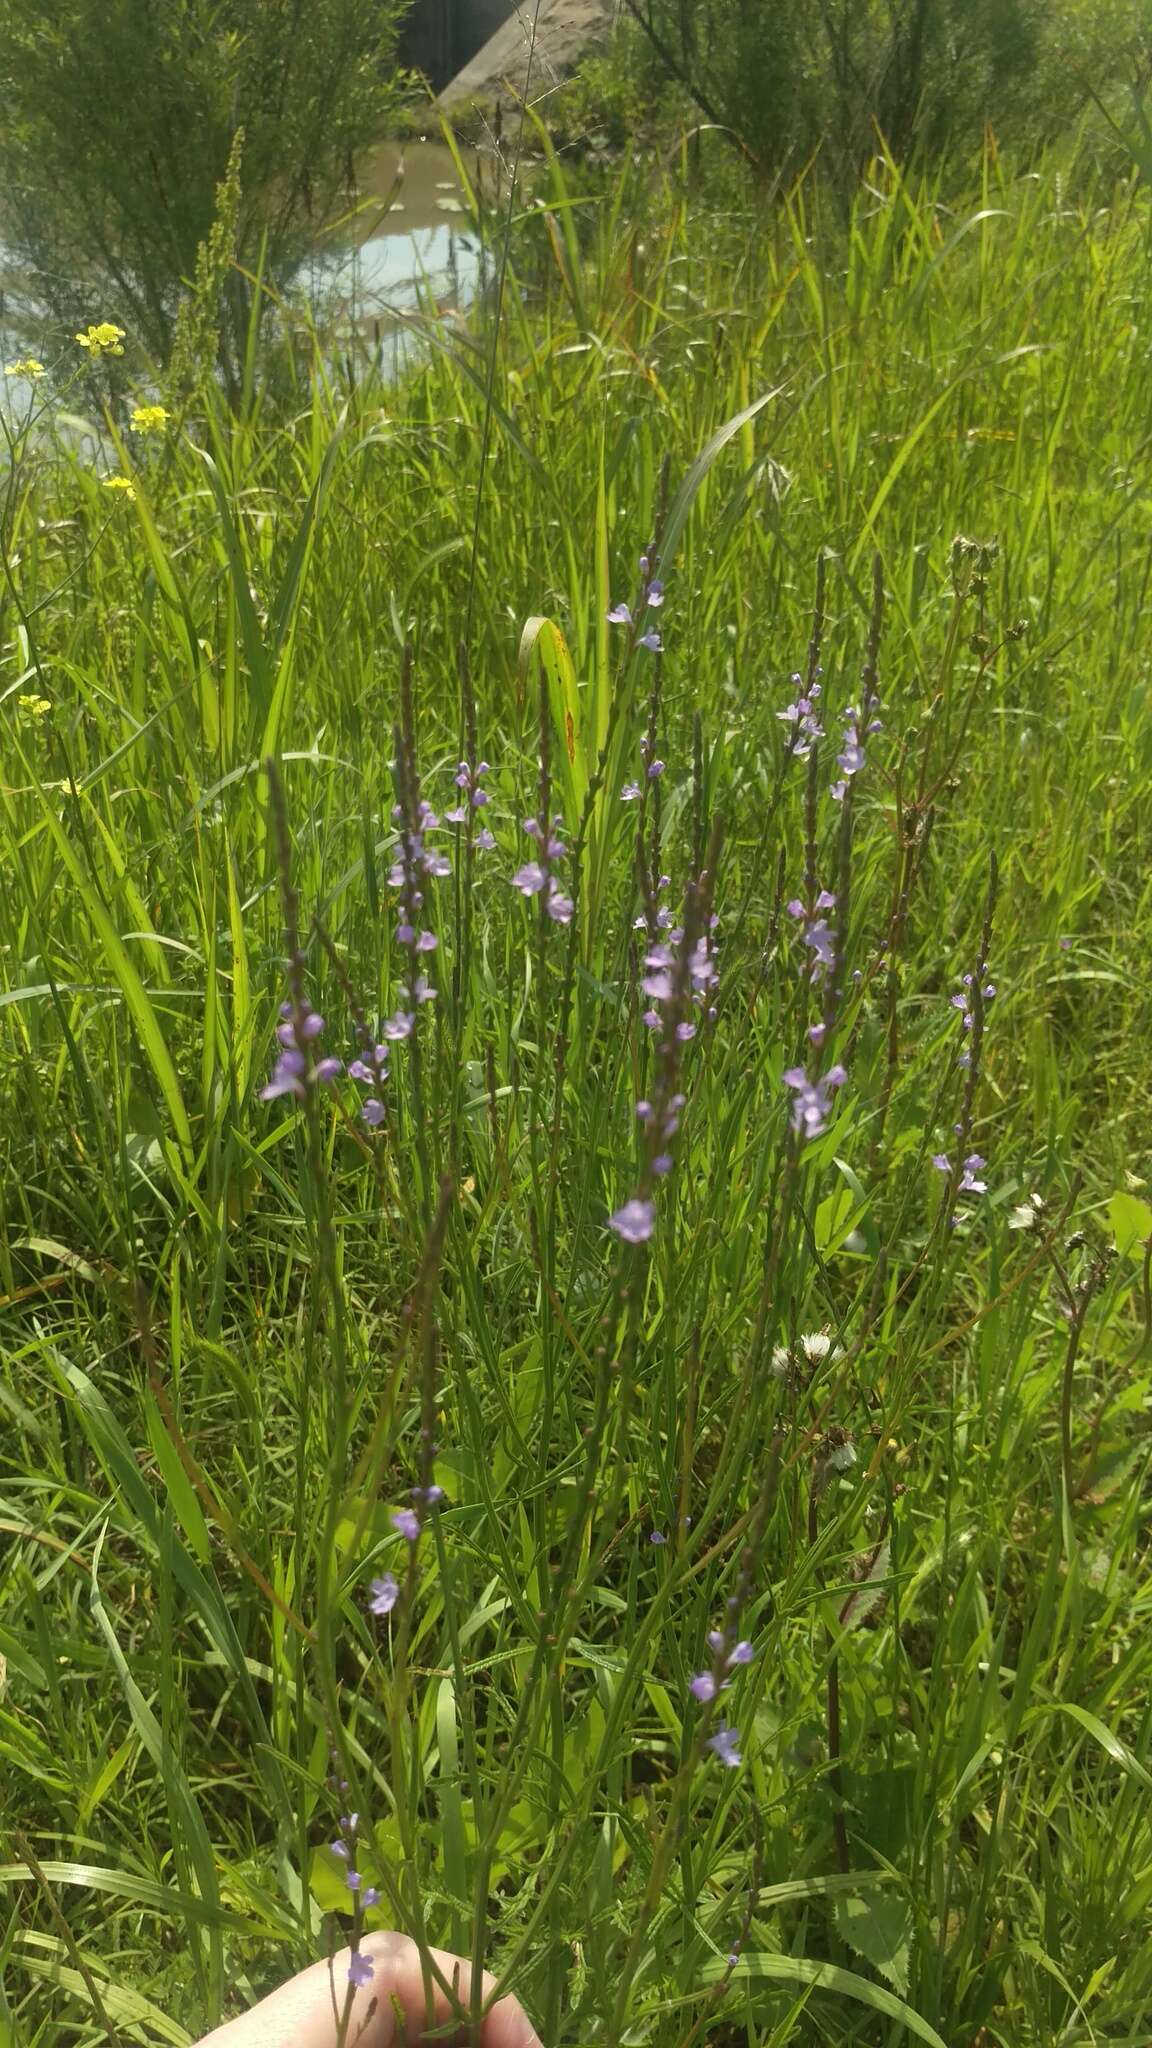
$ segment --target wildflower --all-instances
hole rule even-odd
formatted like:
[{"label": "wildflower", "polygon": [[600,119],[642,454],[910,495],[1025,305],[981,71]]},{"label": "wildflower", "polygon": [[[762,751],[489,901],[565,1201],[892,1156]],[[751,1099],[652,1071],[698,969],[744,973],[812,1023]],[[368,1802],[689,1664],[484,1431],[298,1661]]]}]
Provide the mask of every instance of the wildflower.
[{"label": "wildflower", "polygon": [[649,1536],[649,1543],[654,1546],[661,1546],[665,1545],[668,1539],[665,1533],[659,1530],[652,1530]]},{"label": "wildflower", "polygon": [[988,1183],[975,1177],[986,1162],[981,1155],[973,1153],[965,1159],[959,1184],[959,1190],[965,1192],[984,1193]]},{"label": "wildflower", "polygon": [[428,1506],[434,1505],[444,1498],[444,1489],[437,1484],[431,1484],[426,1487],[415,1487],[411,1489],[412,1499],[424,1502]]},{"label": "wildflower", "polygon": [[135,502],[136,496],[135,486],[132,480],[122,475],[113,475],[103,479],[103,487],[110,490],[124,494],[129,502]]},{"label": "wildflower", "polygon": [[400,1589],[397,1581],[392,1573],[387,1573],[383,1576],[375,1578],[370,1582],[369,1612],[374,1615],[383,1616],[391,1612],[398,1600]]},{"label": "wildflower", "polygon": [[545,888],[548,878],[543,868],[535,860],[524,864],[512,878],[512,885],[528,898],[538,893]]},{"label": "wildflower", "polygon": [[494,837],[487,827],[482,827],[475,835],[474,844],[478,850],[487,851],[493,850],[496,843]]},{"label": "wildflower", "polygon": [[663,644],[660,635],[655,629],[651,629],[637,638],[636,645],[652,652],[663,652]]},{"label": "wildflower", "polygon": [[411,1035],[414,1019],[412,1014],[398,1010],[394,1015],[385,1021],[381,1027],[383,1039],[394,1041],[402,1041]]},{"label": "wildflower", "polygon": [[727,1768],[739,1767],[742,1759],[737,1746],[739,1739],[738,1732],[729,1726],[723,1724],[708,1738],[707,1746]]},{"label": "wildflower", "polygon": [[386,1115],[385,1105],[377,1097],[367,1097],[363,1103],[361,1109],[362,1119],[372,1128],[376,1128],[384,1122]]},{"label": "wildflower", "polygon": [[793,1091],[795,1098],[792,1107],[792,1128],[806,1139],[818,1136],[826,1129],[831,1107],[830,1094],[847,1080],[847,1071],[837,1063],[823,1077],[810,1082],[804,1068],[796,1067],[786,1070],[782,1077],[785,1085]]},{"label": "wildflower", "polygon": [[545,897],[545,911],[552,921],[565,925],[569,923],[573,914],[574,906],[572,899],[560,892],[554,881],[551,881]]},{"label": "wildflower", "polygon": [[850,1433],[834,1424],[827,1432],[820,1445],[818,1462],[826,1471],[847,1472],[856,1463],[856,1452]]},{"label": "wildflower", "polygon": [[783,711],[775,713],[777,720],[791,726],[786,753],[798,759],[807,759],[815,742],[824,736],[824,729],[820,723],[816,702],[820,695],[822,686],[818,681],[814,682],[809,691],[805,693],[801,676],[795,673],[790,680],[798,695]]},{"label": "wildflower", "polygon": [[1010,1230],[1030,1230],[1036,1228],[1040,1220],[1040,1213],[1044,1206],[1042,1199],[1033,1192],[1023,1204],[1013,1208],[1009,1215],[1008,1226]]},{"label": "wildflower", "polygon": [[620,794],[620,801],[625,802],[633,802],[639,800],[641,796],[641,789],[639,783],[635,781],[628,781],[623,787]]},{"label": "wildflower", "polygon": [[331,1083],[343,1069],[341,1060],[328,1056],[312,1064],[312,1053],[324,1028],[324,1021],[303,998],[299,1003],[290,1000],[282,1005],[276,1035],[281,1049],[272,1076],[261,1092],[261,1100],[273,1100],[288,1093],[303,1101],[311,1085]]},{"label": "wildflower", "polygon": [[36,358],[28,357],[23,359],[19,359],[6,366],[5,376],[18,376],[34,382],[43,378],[47,373],[44,364]]},{"label": "wildflower", "polygon": [[950,1174],[952,1170],[950,1159],[947,1154],[939,1153],[932,1156],[931,1163],[936,1170],[946,1175]]},{"label": "wildflower", "polygon": [[415,1511],[411,1509],[401,1509],[391,1514],[390,1521],[395,1530],[410,1543],[416,1543],[420,1533],[420,1521]]},{"label": "wildflower", "polygon": [[158,403],[133,407],[130,417],[130,431],[144,435],[162,431],[171,415],[167,408]]},{"label": "wildflower", "polygon": [[74,338],[81,347],[88,351],[92,361],[96,361],[105,353],[122,357],[125,331],[114,323],[103,322],[95,325],[91,324],[82,332],[77,333]]},{"label": "wildflower", "polygon": [[349,1982],[356,1988],[360,1988],[368,1984],[374,1976],[374,1965],[367,1955],[358,1949],[351,1956],[347,1973]]},{"label": "wildflower", "polygon": [[621,602],[610,609],[607,614],[608,623],[632,625],[633,621],[631,610],[627,603]]},{"label": "wildflower", "polygon": [[379,1902],[380,1894],[377,1888],[373,1886],[367,1886],[362,1893],[362,1907],[366,1910],[374,1906]]},{"label": "wildflower", "polygon": [[655,1226],[655,1206],[653,1201],[635,1197],[628,1201],[609,1218],[609,1226],[624,1242],[636,1245],[647,1241],[652,1237]]},{"label": "wildflower", "polygon": [[718,1689],[717,1680],[711,1671],[706,1671],[693,1676],[689,1683],[689,1690],[695,1699],[703,1704],[715,1699]]},{"label": "wildflower", "polygon": [[745,1666],[753,1660],[755,1654],[751,1641],[741,1640],[735,1646],[729,1655],[727,1661],[729,1668]]},{"label": "wildflower", "polygon": [[18,699],[18,705],[25,717],[32,720],[38,720],[49,714],[52,709],[52,701],[37,694],[22,694]]}]

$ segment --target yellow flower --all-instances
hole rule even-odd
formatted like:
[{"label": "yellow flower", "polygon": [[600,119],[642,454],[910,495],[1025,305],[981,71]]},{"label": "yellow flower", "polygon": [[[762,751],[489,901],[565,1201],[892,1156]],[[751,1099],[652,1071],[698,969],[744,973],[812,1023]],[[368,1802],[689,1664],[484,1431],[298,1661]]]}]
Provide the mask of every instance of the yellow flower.
[{"label": "yellow flower", "polygon": [[112,475],[103,480],[103,488],[123,493],[130,502],[134,502],[136,497],[135,486],[131,479],[121,475]]},{"label": "yellow flower", "polygon": [[44,364],[37,359],[29,357],[15,361],[6,366],[5,376],[20,376],[34,381],[44,377],[47,373]]},{"label": "yellow flower", "polygon": [[159,403],[133,407],[130,419],[130,427],[133,432],[143,434],[162,431],[171,416],[168,410]]},{"label": "yellow flower", "polygon": [[52,711],[51,701],[43,697],[33,694],[22,694],[18,700],[19,706],[26,716],[31,719],[39,719]]},{"label": "yellow flower", "polygon": [[96,361],[104,352],[119,356],[124,354],[123,343],[126,332],[114,323],[104,322],[96,325],[91,325],[83,332],[77,333],[75,340],[83,348],[90,352],[91,360]]}]

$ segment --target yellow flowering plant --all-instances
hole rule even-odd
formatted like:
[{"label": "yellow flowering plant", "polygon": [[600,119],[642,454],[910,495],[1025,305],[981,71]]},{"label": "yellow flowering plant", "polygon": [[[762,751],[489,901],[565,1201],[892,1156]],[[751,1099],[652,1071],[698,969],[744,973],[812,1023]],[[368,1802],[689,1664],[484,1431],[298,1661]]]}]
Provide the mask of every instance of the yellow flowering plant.
[{"label": "yellow flowering plant", "polygon": [[116,356],[123,356],[124,350],[125,330],[110,321],[89,325],[86,330],[76,333],[75,339],[79,346],[88,351],[92,361],[96,361],[105,353]]},{"label": "yellow flowering plant", "polygon": [[122,475],[113,475],[103,479],[103,487],[115,492],[122,493],[129,502],[134,502],[136,495],[135,486],[131,479]]},{"label": "yellow flowering plant", "polygon": [[5,375],[11,377],[22,377],[31,381],[38,381],[47,375],[46,367],[40,360],[30,357],[14,361],[6,366]]},{"label": "yellow flowering plant", "polygon": [[146,434],[162,431],[171,415],[168,409],[159,403],[134,406],[130,416],[130,430],[135,433]]}]

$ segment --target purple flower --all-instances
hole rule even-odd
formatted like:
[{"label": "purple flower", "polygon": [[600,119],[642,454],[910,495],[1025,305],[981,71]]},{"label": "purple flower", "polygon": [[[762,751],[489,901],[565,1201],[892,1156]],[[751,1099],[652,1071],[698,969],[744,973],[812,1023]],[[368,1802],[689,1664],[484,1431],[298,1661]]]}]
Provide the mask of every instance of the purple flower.
[{"label": "purple flower", "polygon": [[377,1097],[367,1097],[362,1105],[361,1112],[362,1118],[370,1127],[375,1128],[384,1122],[386,1115],[385,1105]]},{"label": "purple flower", "polygon": [[696,1025],[686,1021],[682,1021],[676,1025],[675,1036],[679,1042],[688,1042],[696,1036]]},{"label": "purple flower", "polygon": [[975,1176],[986,1163],[981,1155],[973,1153],[965,1159],[959,1186],[960,1191],[982,1193],[986,1191],[987,1183]]},{"label": "purple flower", "polygon": [[381,1028],[384,1040],[399,1041],[410,1036],[414,1020],[412,1015],[398,1010],[393,1016],[384,1022]]},{"label": "purple flower", "polygon": [[666,1544],[667,1540],[667,1536],[660,1530],[653,1530],[649,1536],[649,1541],[652,1546],[662,1546]]},{"label": "purple flower", "polygon": [[361,1988],[369,1983],[374,1975],[374,1965],[366,1954],[358,1949],[351,1956],[347,1974],[348,1980],[354,1987]]},{"label": "purple flower", "polygon": [[304,1000],[297,1004],[289,1000],[281,1004],[276,1036],[280,1049],[272,1075],[261,1091],[261,1100],[273,1100],[289,1094],[299,1100],[304,1099],[311,1085],[332,1082],[343,1070],[343,1062],[333,1056],[324,1057],[312,1064],[313,1051],[325,1027],[325,1020]]},{"label": "purple flower", "polygon": [[418,1515],[411,1509],[404,1508],[390,1514],[390,1521],[395,1530],[410,1543],[416,1542],[420,1533],[420,1523]]},{"label": "purple flower", "polygon": [[660,1028],[662,1020],[658,1012],[654,1008],[650,1008],[643,1013],[642,1021],[649,1030],[656,1030]]},{"label": "purple flower", "polygon": [[638,800],[641,795],[640,785],[634,781],[629,781],[623,787],[620,794],[620,800],[624,802],[632,802]]},{"label": "purple flower", "polygon": [[569,923],[573,914],[574,906],[572,899],[560,892],[553,881],[549,887],[545,900],[546,913],[552,921],[565,925]]},{"label": "purple flower", "polygon": [[738,1767],[742,1760],[737,1745],[739,1740],[738,1731],[726,1725],[722,1725],[708,1738],[707,1746],[726,1767],[733,1768]]},{"label": "purple flower", "polygon": [[843,1066],[836,1064],[820,1079],[810,1082],[804,1069],[798,1066],[785,1071],[782,1081],[795,1093],[792,1108],[792,1128],[806,1139],[820,1135],[826,1128],[831,1107],[830,1094],[847,1080],[847,1074]]},{"label": "purple flower", "polygon": [[474,843],[478,850],[489,851],[494,849],[496,843],[493,836],[487,827],[483,827],[476,833]]},{"label": "purple flower", "polygon": [[540,892],[546,885],[548,878],[544,869],[537,862],[528,862],[523,865],[512,878],[512,886],[516,887],[527,899]]},{"label": "purple flower", "polygon": [[423,1502],[430,1507],[444,1498],[444,1489],[437,1484],[431,1484],[426,1487],[413,1487],[412,1492],[412,1498]]},{"label": "purple flower", "polygon": [[354,1892],[359,1891],[361,1887],[361,1876],[359,1872],[353,1869],[349,1868],[346,1874],[345,1881],[347,1888]]},{"label": "purple flower", "polygon": [[649,780],[659,779],[665,772],[665,763],[662,759],[656,758],[649,763],[647,770],[647,776]]},{"label": "purple flower", "polygon": [[632,614],[629,606],[625,602],[620,602],[610,609],[607,614],[608,622],[615,624],[632,624]]},{"label": "purple flower", "polygon": [[718,1689],[717,1680],[711,1671],[705,1671],[692,1677],[688,1689],[696,1700],[702,1703],[708,1703],[716,1697]]},{"label": "purple flower", "polygon": [[362,1906],[365,1911],[379,1903],[380,1894],[377,1888],[373,1886],[368,1886],[362,1891]]},{"label": "purple flower", "polygon": [[423,930],[416,941],[416,953],[427,953],[436,949],[438,945],[438,939],[431,931]]},{"label": "purple flower", "polygon": [[752,1661],[755,1653],[751,1642],[747,1640],[741,1640],[735,1646],[727,1658],[728,1668],[744,1666]]},{"label": "purple flower", "polygon": [[826,1025],[822,1022],[817,1022],[807,1028],[807,1035],[811,1043],[818,1048],[823,1044],[826,1034]]},{"label": "purple flower", "polygon": [[387,1573],[380,1577],[374,1578],[370,1583],[369,1612],[374,1615],[383,1616],[391,1612],[399,1599],[400,1588],[393,1573]]},{"label": "purple flower", "polygon": [[809,922],[804,933],[804,942],[813,952],[813,973],[830,968],[835,962],[835,934],[823,917]]},{"label": "purple flower", "polygon": [[657,608],[663,604],[664,598],[664,584],[658,579],[654,579],[648,583],[645,595],[647,605],[652,608]]},{"label": "purple flower", "polygon": [[951,1163],[947,1155],[939,1153],[932,1156],[931,1163],[936,1170],[946,1175],[952,1173]]},{"label": "purple flower", "polygon": [[318,1062],[315,1069],[315,1077],[318,1082],[326,1084],[335,1080],[343,1072],[343,1061],[334,1056],[327,1056]]},{"label": "purple flower", "polygon": [[609,1226],[624,1242],[635,1245],[648,1241],[652,1237],[655,1226],[655,1206],[652,1201],[634,1197],[629,1200],[609,1218]]},{"label": "purple flower", "polygon": [[660,652],[664,649],[660,634],[654,628],[639,636],[636,641],[636,645],[652,652]]}]

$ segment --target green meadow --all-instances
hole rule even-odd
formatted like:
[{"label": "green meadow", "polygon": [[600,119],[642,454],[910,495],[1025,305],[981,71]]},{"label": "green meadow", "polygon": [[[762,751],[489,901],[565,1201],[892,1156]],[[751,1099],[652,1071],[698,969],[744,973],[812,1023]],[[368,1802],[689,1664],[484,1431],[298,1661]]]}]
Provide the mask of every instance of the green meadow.
[{"label": "green meadow", "polygon": [[[481,206],[491,284],[466,321],[414,312],[402,376],[282,307],[252,337],[228,402],[213,376],[175,398],[126,332],[121,358],[38,337],[48,376],[10,379],[0,511],[0,2042],[7,2048],[188,2043],[305,1963],[383,1926],[479,1959],[521,1998],[547,2047],[1147,2043],[1152,2027],[1152,1597],[1149,1574],[1152,1347],[1149,943],[1152,938],[1152,213],[1146,188],[1065,152],[1024,171],[992,149],[963,176],[905,176],[881,155],[845,211],[811,175],[773,201],[695,196],[685,160],[580,186],[547,156],[511,227]],[[360,1892],[331,1844],[355,1809]],[[167,419],[134,433],[129,409],[164,401]]]}]

